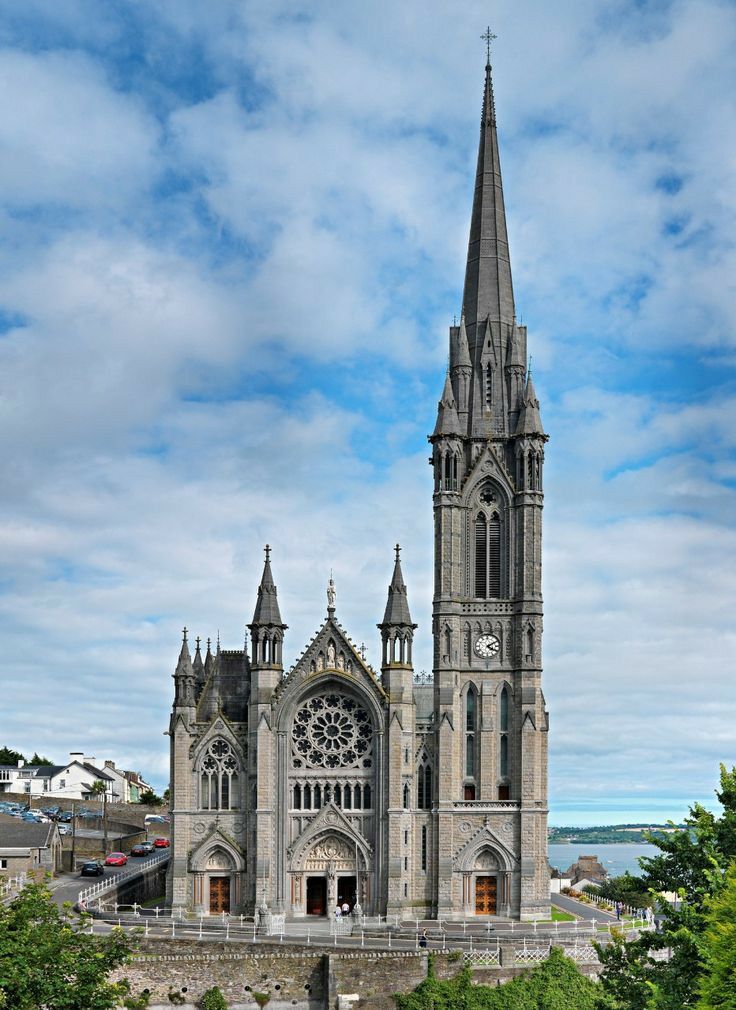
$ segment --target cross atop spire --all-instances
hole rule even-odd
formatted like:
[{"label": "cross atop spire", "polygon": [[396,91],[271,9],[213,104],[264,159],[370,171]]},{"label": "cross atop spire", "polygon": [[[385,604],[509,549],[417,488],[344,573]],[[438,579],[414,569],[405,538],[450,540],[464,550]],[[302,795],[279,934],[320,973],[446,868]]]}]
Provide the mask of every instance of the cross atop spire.
[{"label": "cross atop spire", "polygon": [[491,46],[492,41],[496,39],[498,36],[492,32],[489,25],[484,33],[479,37],[486,42],[487,52],[487,66],[490,66]]},{"label": "cross atop spire", "polygon": [[395,546],[395,560],[398,562],[400,559],[400,554],[401,548],[399,543],[398,542]]},{"label": "cross atop spire", "polygon": [[270,557],[271,549],[269,544],[266,544],[264,548],[266,562],[270,562]]}]

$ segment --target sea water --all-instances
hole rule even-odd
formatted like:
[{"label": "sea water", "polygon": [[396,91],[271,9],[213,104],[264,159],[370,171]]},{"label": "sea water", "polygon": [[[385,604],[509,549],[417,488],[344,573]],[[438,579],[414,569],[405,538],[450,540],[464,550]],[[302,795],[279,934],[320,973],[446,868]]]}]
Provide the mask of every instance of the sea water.
[{"label": "sea water", "polygon": [[619,876],[627,871],[634,875],[641,875],[638,859],[643,856],[652,857],[661,852],[655,845],[640,843],[607,843],[603,844],[572,842],[552,844],[548,845],[548,856],[550,865],[557,868],[564,873],[581,855],[596,856],[611,877]]}]

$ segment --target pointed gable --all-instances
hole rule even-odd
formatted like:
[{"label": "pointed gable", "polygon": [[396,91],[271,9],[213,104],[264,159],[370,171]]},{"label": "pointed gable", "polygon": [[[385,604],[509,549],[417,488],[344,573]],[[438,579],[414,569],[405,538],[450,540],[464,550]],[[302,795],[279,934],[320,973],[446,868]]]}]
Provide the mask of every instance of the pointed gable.
[{"label": "pointed gable", "polygon": [[385,700],[385,695],[376,674],[334,616],[329,616],[281,682],[274,693],[274,701],[280,704],[311,679],[315,680],[329,673],[359,687],[367,687],[378,696],[381,703]]}]

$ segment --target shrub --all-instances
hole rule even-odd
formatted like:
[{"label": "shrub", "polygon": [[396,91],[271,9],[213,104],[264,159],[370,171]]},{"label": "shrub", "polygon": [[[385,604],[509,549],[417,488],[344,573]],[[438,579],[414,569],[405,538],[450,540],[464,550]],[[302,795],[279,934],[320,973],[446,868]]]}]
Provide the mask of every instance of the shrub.
[{"label": "shrub", "polygon": [[203,994],[200,1005],[202,1010],[228,1010],[228,1004],[219,987],[215,985],[209,989]]}]

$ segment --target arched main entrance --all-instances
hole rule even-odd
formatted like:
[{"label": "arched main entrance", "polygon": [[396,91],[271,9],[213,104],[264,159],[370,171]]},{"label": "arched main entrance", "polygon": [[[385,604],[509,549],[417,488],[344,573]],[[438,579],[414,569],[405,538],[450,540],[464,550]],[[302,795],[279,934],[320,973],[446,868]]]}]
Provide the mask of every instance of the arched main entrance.
[{"label": "arched main entrance", "polygon": [[193,868],[193,903],[195,911],[207,915],[216,915],[233,912],[241,906],[241,874],[242,868],[234,856],[224,845],[216,844],[199,855]]},{"label": "arched main entrance", "polygon": [[488,845],[477,851],[463,870],[462,879],[462,896],[463,912],[467,915],[488,917],[508,915],[510,910],[511,892],[511,874],[509,865],[501,852]]},{"label": "arched main entrance", "polygon": [[321,835],[304,849],[290,873],[291,883],[291,910],[294,915],[322,916],[333,915],[337,906],[348,905],[351,911],[359,898],[362,906],[366,898],[367,876],[365,869],[365,855],[353,841],[338,833],[332,832]]}]

